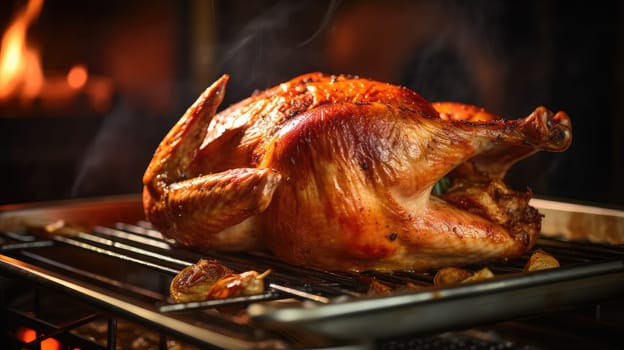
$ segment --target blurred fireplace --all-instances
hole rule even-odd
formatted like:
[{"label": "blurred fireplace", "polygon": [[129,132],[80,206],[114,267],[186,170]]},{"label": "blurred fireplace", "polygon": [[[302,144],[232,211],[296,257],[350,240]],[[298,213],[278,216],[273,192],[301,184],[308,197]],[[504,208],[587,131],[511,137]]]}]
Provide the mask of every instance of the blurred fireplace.
[{"label": "blurred fireplace", "polygon": [[[180,69],[175,58],[181,20],[174,14],[185,12],[182,5],[138,1],[134,2],[116,1],[82,3],[34,0],[17,0],[0,3],[0,36],[4,42],[0,56],[0,134],[0,203],[43,201],[85,196],[134,192],[140,191],[140,175],[156,144],[176,111],[174,107],[179,90],[175,82]],[[6,45],[23,45],[18,48]]]}]

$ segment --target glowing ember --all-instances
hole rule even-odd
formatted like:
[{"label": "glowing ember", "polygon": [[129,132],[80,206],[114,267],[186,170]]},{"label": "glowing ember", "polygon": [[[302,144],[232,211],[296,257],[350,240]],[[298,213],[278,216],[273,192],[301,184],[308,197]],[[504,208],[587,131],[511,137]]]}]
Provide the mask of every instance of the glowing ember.
[{"label": "glowing ember", "polygon": [[67,75],[67,83],[71,88],[75,89],[79,89],[83,87],[87,81],[88,77],[88,73],[86,67],[83,65],[74,65],[69,71]]},{"label": "glowing ember", "polygon": [[[25,343],[28,343],[33,341],[37,338],[37,334],[35,330],[28,328],[22,327],[17,330],[17,334],[18,339]],[[56,350],[61,349],[61,344],[56,340],[52,338],[49,338],[41,341],[39,348],[43,350]]]},{"label": "glowing ember", "polygon": [[28,46],[26,38],[28,28],[40,13],[43,5],[43,0],[30,0],[24,9],[18,13],[13,21],[9,26],[2,39],[0,50],[0,99],[4,99],[12,95],[20,96],[22,99],[29,100],[38,95],[43,83],[43,76],[38,54],[34,48]]}]

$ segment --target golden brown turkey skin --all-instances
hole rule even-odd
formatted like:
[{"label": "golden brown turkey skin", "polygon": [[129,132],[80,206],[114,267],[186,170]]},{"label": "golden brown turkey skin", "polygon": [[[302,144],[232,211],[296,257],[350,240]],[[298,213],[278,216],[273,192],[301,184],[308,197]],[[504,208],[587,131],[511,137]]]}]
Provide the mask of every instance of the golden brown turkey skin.
[{"label": "golden brown turkey skin", "polygon": [[[298,77],[246,99],[214,115],[223,95],[228,76],[222,77],[201,96],[167,135],[157,150],[144,176],[144,204],[147,217],[165,234],[184,244],[202,249],[239,250],[267,248],[288,263],[335,270],[367,270],[424,269],[481,262],[518,256],[533,245],[540,229],[541,215],[527,204],[531,193],[518,193],[507,188],[502,181],[506,172],[515,162],[540,150],[564,151],[571,143],[571,124],[565,112],[554,114],[542,107],[525,119],[505,121],[479,108],[455,103],[430,103],[409,89],[355,77],[325,75],[314,73]],[[451,183],[449,192],[439,197],[431,195],[431,187],[445,175]]]}]

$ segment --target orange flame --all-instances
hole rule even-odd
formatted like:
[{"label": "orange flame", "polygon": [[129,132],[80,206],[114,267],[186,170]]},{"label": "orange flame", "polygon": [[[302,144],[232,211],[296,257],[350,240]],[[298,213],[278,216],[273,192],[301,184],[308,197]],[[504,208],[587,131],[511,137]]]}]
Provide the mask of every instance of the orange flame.
[{"label": "orange flame", "polygon": [[43,0],[30,0],[25,7],[18,13],[13,21],[9,26],[2,38],[0,49],[0,99],[4,99],[10,96],[15,95],[19,96],[24,100],[30,100],[38,95],[43,85],[44,79],[37,50],[27,45],[26,37],[28,28],[31,24],[38,16],[41,11],[43,4]]}]

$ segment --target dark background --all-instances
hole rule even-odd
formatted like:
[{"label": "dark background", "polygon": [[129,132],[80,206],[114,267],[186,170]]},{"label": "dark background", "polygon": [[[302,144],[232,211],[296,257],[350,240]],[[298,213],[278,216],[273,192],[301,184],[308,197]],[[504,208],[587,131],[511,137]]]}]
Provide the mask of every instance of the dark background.
[{"label": "dark background", "polygon": [[[108,77],[115,83],[115,97],[107,111],[72,108],[62,116],[39,109],[22,111],[0,105],[0,203],[24,202],[141,192],[141,176],[158,142],[200,92],[223,72],[231,75],[224,106],[239,100],[258,89],[264,89],[304,72],[348,73],[409,86],[430,100],[451,100],[479,105],[508,118],[526,117],[538,105],[567,112],[572,117],[574,142],[565,153],[539,153],[514,167],[507,180],[516,187],[529,187],[539,196],[624,207],[622,113],[624,108],[623,9],[620,2],[559,1],[278,1],[47,1],[28,36],[40,49],[45,72],[61,72],[77,62],[86,63],[91,73]],[[16,10],[25,4],[25,0],[0,3],[0,29],[3,33]]]}]

